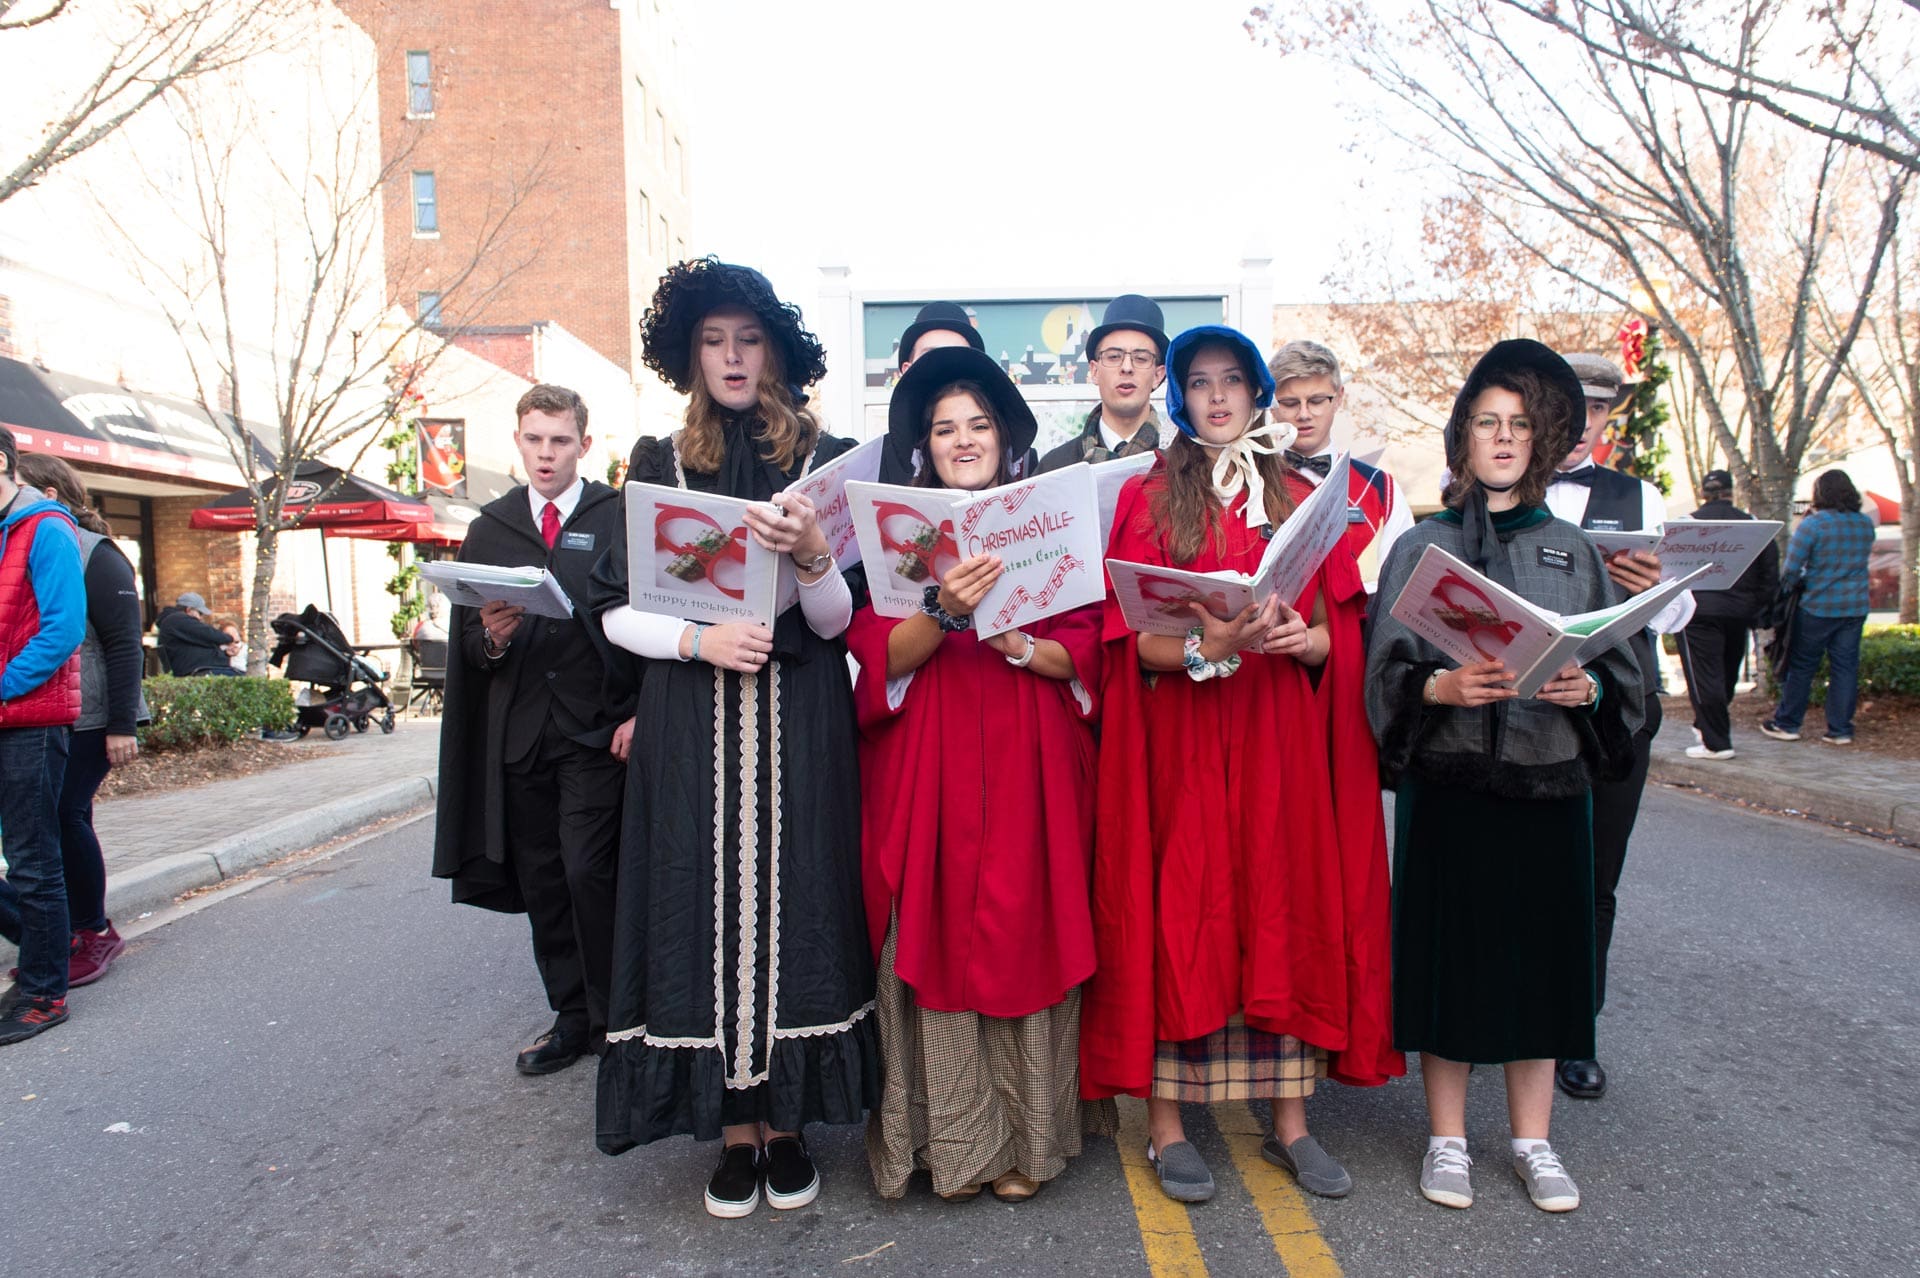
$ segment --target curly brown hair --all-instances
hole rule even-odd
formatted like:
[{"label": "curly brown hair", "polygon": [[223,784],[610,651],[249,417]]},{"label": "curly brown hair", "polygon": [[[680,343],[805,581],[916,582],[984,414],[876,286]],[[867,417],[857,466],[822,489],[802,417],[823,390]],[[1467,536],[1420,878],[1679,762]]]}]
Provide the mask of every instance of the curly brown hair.
[{"label": "curly brown hair", "polygon": [[[1223,509],[1212,488],[1212,461],[1206,449],[1191,437],[1181,432],[1162,453],[1163,465],[1158,482],[1150,480],[1149,511],[1153,524],[1176,565],[1191,563],[1205,549],[1221,545]],[[1291,469],[1279,452],[1255,456],[1255,463],[1264,484],[1267,522],[1277,529],[1296,507],[1285,481]],[[1248,430],[1258,429],[1266,420],[1262,411],[1249,424]]]},{"label": "curly brown hair", "polygon": [[[1525,472],[1512,490],[1519,504],[1535,506],[1543,505],[1547,487],[1577,430],[1564,399],[1543,375],[1529,369],[1502,369],[1488,374],[1479,389],[1501,388],[1521,396],[1524,414],[1532,426],[1531,455]],[[1449,508],[1458,509],[1478,481],[1471,468],[1471,431],[1468,425],[1473,400],[1457,399],[1444,437],[1449,441],[1446,462],[1452,480],[1442,499]]]}]

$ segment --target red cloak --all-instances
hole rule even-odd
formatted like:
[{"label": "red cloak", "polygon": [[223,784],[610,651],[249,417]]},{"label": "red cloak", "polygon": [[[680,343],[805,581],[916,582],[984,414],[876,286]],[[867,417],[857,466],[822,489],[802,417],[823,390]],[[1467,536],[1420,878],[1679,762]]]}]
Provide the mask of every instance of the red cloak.
[{"label": "red cloak", "polygon": [[[1247,653],[1237,674],[1196,684],[1178,670],[1149,678],[1139,665],[1137,640],[1110,595],[1105,608],[1105,663],[1093,907],[1099,967],[1082,996],[1082,1094],[1089,1098],[1149,1092],[1155,1041],[1192,1039],[1219,1029],[1238,1011],[1257,1029],[1292,1035],[1331,1052],[1330,1071],[1345,1082],[1382,1083],[1379,1061],[1392,1050],[1380,1009],[1388,1005],[1387,968],[1353,962],[1354,937],[1387,950],[1387,898],[1351,900],[1336,821],[1324,719],[1306,669],[1290,658]],[[1122,489],[1108,556],[1151,564],[1171,563],[1149,513],[1150,494],[1165,478],[1161,466]],[[1244,495],[1225,514],[1223,536],[1184,569],[1252,572],[1265,544],[1241,517]],[[1309,593],[1322,588],[1324,568]]]},{"label": "red cloak", "polygon": [[1026,633],[1064,645],[1077,675],[1071,684],[1016,667],[971,632],[948,633],[932,657],[891,693],[885,675],[888,638],[900,621],[859,609],[848,631],[849,648],[861,667],[854,696],[862,735],[864,895],[876,958],[897,909],[896,971],[923,1008],[1013,1018],[1053,1006],[1089,977],[1095,964],[1089,894],[1095,764],[1092,722],[1099,683],[1101,610],[1091,606],[1029,626]]},{"label": "red cloak", "polygon": [[[1376,1085],[1405,1073],[1404,1055],[1392,1048],[1389,860],[1375,742],[1364,709],[1365,644],[1363,626],[1370,601],[1356,559],[1377,534],[1366,524],[1350,524],[1341,544],[1333,549],[1317,581],[1325,600],[1330,649],[1314,690],[1327,746],[1343,898],[1348,910],[1346,954],[1350,1029],[1349,1046],[1330,1063],[1330,1076],[1353,1085]],[[1311,494],[1312,485],[1296,476],[1289,481],[1296,504]],[[1302,606],[1312,609],[1312,592]]]}]

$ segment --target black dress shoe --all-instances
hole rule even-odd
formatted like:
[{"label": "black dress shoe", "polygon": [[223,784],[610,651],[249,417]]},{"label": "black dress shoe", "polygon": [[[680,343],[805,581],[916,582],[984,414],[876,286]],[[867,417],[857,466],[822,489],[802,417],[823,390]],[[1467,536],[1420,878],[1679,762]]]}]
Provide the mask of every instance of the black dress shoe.
[{"label": "black dress shoe", "polygon": [[1557,1063],[1556,1080],[1560,1090],[1571,1097],[1581,1099],[1599,1099],[1604,1095],[1607,1084],[1606,1073],[1597,1060],[1562,1060]]},{"label": "black dress shoe", "polygon": [[554,1027],[517,1055],[516,1070],[525,1075],[536,1076],[556,1072],[575,1063],[587,1050],[587,1036],[581,1033],[571,1032]]}]

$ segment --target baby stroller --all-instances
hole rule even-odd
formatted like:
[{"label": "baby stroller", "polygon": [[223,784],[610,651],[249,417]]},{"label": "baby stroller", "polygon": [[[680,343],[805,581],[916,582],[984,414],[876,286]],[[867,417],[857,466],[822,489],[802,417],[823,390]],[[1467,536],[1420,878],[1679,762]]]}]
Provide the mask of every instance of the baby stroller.
[{"label": "baby stroller", "polygon": [[268,661],[283,670],[288,679],[309,685],[296,693],[297,729],[302,737],[319,726],[330,740],[341,740],[351,730],[364,733],[376,721],[383,734],[394,731],[395,709],[381,686],[389,675],[362,656],[354,654],[335,618],[310,604],[300,614],[282,613],[271,622],[277,641]]}]

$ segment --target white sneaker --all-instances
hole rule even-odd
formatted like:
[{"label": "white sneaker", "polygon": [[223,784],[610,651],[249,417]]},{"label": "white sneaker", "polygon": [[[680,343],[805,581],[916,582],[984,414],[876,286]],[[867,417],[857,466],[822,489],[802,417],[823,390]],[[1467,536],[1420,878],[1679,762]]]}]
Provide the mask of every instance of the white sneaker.
[{"label": "white sneaker", "polygon": [[1430,1147],[1423,1160],[1419,1189],[1428,1200],[1447,1207],[1464,1209],[1472,1205],[1473,1195],[1470,1179],[1471,1159],[1462,1140],[1448,1139],[1438,1146]]},{"label": "white sneaker", "polygon": [[1516,1175],[1525,1184],[1533,1205],[1547,1212],[1558,1213],[1573,1211],[1580,1205],[1579,1191],[1557,1156],[1546,1142],[1537,1142],[1526,1152],[1513,1154],[1513,1165]]},{"label": "white sneaker", "polygon": [[1734,758],[1737,753],[1731,748],[1720,750],[1715,750],[1703,744],[1687,747],[1685,751],[1686,756],[1693,759],[1722,761]]}]

